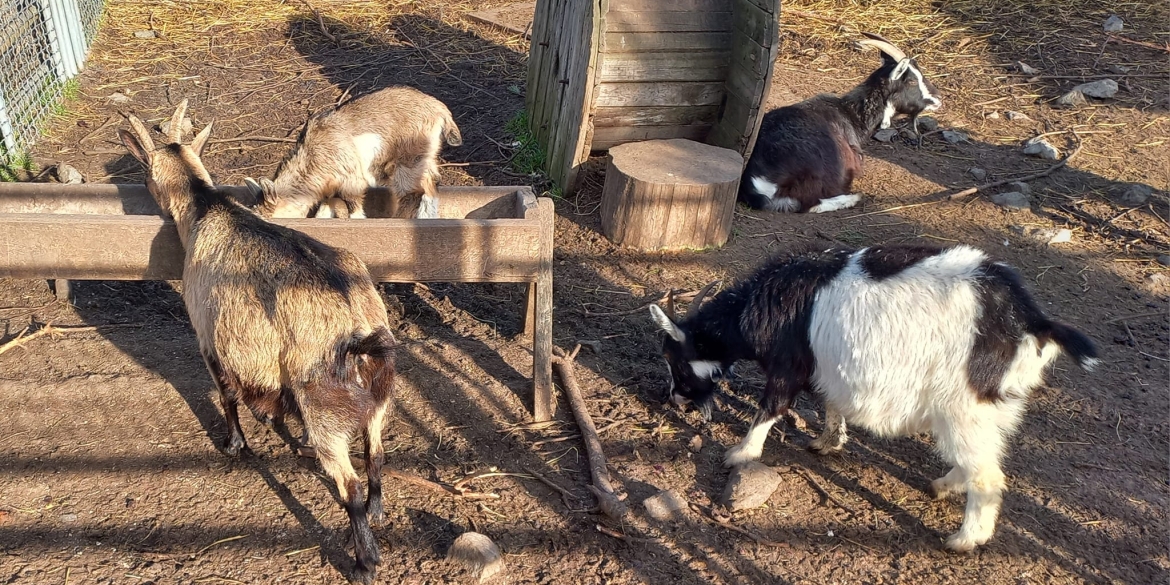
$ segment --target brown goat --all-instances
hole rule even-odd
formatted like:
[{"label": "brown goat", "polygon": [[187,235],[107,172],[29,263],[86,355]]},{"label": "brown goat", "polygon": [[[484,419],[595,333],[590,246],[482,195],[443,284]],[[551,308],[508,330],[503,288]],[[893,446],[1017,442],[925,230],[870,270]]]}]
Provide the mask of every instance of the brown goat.
[{"label": "brown goat", "polygon": [[275,180],[246,181],[263,199],[257,210],[261,215],[280,218],[307,217],[315,212],[317,217],[365,217],[364,198],[368,187],[387,185],[393,199],[387,207],[395,217],[433,219],[438,217],[438,202],[435,189],[439,177],[438,156],[443,141],[454,147],[462,143],[461,135],[447,107],[437,99],[410,87],[390,87],[353,99],[308,121],[290,157],[278,168]]},{"label": "brown goat", "polygon": [[[133,132],[118,130],[120,140],[146,168],[146,185],[162,209],[175,221],[184,250],[183,296],[198,339],[200,350],[221,398],[229,432],[224,451],[232,456],[247,448],[238,417],[238,400],[260,415],[282,421],[286,412],[300,418],[324,470],[335,481],[353,530],[356,555],[355,577],[364,583],[372,583],[381,554],[369,523],[384,520],[381,485],[382,433],[392,400],[395,340],[390,332],[386,309],[363,262],[351,253],[326,245],[300,232],[269,223],[216,188],[199,158],[212,129],[209,123],[188,146],[180,143],[180,125],[187,103],[185,99],[175,111],[166,144],[156,149],[147,129],[136,116],[129,119]],[[349,443],[360,434],[364,440],[370,498],[363,501],[361,482],[349,459]]]}]

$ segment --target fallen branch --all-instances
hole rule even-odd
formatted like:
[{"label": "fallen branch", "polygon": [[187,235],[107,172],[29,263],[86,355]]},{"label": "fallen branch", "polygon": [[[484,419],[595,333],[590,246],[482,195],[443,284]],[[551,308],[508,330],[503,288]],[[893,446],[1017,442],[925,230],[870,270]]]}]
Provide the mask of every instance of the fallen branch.
[{"label": "fallen branch", "polygon": [[453,486],[431,481],[416,475],[405,473],[390,469],[383,468],[383,474],[392,478],[406,483],[438,492],[442,492],[449,495],[469,499],[499,499],[500,495],[493,493],[483,493],[464,490],[457,488]]},{"label": "fallen branch", "polygon": [[570,498],[574,497],[571,492],[552,481],[545,476],[530,469],[526,469],[527,473],[547,486],[560,494],[562,501],[568,510],[573,513],[594,512],[598,510],[597,507],[586,509],[574,509],[570,503]]},{"label": "fallen branch", "polygon": [[611,518],[620,519],[626,513],[625,496],[616,494],[611,481],[598,433],[590,415],[573,371],[574,360],[581,347],[579,343],[570,355],[559,348],[553,348],[556,354],[552,358],[552,364],[559,374],[585,444],[593,482],[588,488],[592,491],[598,500],[601,511]]},{"label": "fallen branch", "polygon": [[[648,309],[652,305],[664,303],[673,291],[673,289],[664,294],[657,300],[649,302],[632,309],[610,312],[591,312],[586,309],[579,311],[582,314],[589,316],[623,316],[637,313]],[[694,298],[697,294],[698,290],[679,293],[674,297],[676,301],[686,301]]]},{"label": "fallen branch", "polygon": [[1025,176],[1000,180],[970,188],[957,192],[946,197],[947,200],[955,200],[963,198],[976,193],[1018,181],[1023,182],[1029,181],[1048,176],[1065,165],[1081,151],[1083,143],[1079,141],[1075,149],[1062,159],[1045,170],[1040,172]]},{"label": "fallen branch", "polygon": [[858,516],[857,512],[852,508],[842,502],[831,494],[810,476],[802,470],[797,469],[797,472],[819,493],[827,500],[830,501],[853,516]]},{"label": "fallen branch", "polygon": [[1129,320],[1134,320],[1154,316],[1167,316],[1167,311],[1155,311],[1151,312],[1141,313],[1113,318],[1103,322],[1106,324],[1111,324],[1119,322],[1123,322]]},{"label": "fallen branch", "polygon": [[325,26],[323,19],[319,11],[315,8],[306,0],[301,0],[301,3],[305,5],[310,11],[312,11],[317,20],[321,32],[332,42],[339,45],[339,42],[337,37],[329,32]]},{"label": "fallen branch", "polygon": [[225,138],[209,140],[208,143],[213,144],[250,141],[266,142],[296,143],[298,139],[282,137],[260,136],[240,136],[242,137],[230,138]]},{"label": "fallen branch", "polygon": [[657,542],[658,539],[638,537],[633,537],[617,531],[600,524],[596,524],[595,526],[597,530],[603,534],[628,542]]},{"label": "fallen branch", "polygon": [[26,335],[33,326],[31,325],[22,330],[16,337],[0,346],[0,355],[16,347],[20,347],[32,340],[47,334],[52,335],[89,331],[95,331],[101,328],[130,327],[141,327],[143,324],[118,324],[83,326],[55,326],[48,324],[30,334]]},{"label": "fallen branch", "polygon": [[752,539],[758,544],[773,547],[789,547],[790,545],[786,543],[771,541],[756,533],[733,524],[728,520],[717,518],[710,509],[694,503],[689,505],[705,520],[719,526],[748,537]]}]

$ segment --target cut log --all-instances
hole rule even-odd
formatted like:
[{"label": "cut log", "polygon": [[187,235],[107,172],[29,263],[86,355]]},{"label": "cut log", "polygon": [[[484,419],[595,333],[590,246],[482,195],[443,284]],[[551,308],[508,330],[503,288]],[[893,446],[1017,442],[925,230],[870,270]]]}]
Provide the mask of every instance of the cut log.
[{"label": "cut log", "polygon": [[603,232],[615,243],[643,250],[678,249],[699,249],[722,246],[729,237],[743,161],[742,157],[735,151],[683,139],[670,139],[621,144],[610,149],[601,209]]}]

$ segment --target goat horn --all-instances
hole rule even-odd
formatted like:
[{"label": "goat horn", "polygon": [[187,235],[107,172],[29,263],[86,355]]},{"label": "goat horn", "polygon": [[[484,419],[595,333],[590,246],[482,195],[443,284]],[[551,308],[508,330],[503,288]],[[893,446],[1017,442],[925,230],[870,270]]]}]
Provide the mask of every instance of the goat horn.
[{"label": "goat horn", "polygon": [[666,302],[665,312],[672,322],[676,320],[676,316],[674,298],[674,290],[670,289],[667,295]]},{"label": "goat horn", "polygon": [[907,58],[906,54],[889,41],[878,35],[872,33],[862,32],[862,34],[868,38],[856,42],[862,46],[870,46],[875,47],[895,60],[900,61]]},{"label": "goat horn", "polygon": [[696,295],[688,308],[686,316],[687,320],[696,314],[704,299],[711,289],[720,283],[720,280],[716,280],[703,287]]},{"label": "goat horn", "polygon": [[155,146],[148,130],[140,119],[133,115],[129,115],[128,120],[134,133],[143,147],[149,151],[155,150]]},{"label": "goat horn", "polygon": [[173,143],[181,143],[182,131],[182,122],[188,105],[188,101],[185,97],[180,103],[172,116],[168,135],[168,139]]}]

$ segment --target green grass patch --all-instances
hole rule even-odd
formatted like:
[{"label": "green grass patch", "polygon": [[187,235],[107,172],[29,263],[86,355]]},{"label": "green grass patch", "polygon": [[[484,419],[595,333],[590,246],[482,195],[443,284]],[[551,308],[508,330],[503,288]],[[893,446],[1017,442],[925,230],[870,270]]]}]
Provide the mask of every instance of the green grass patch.
[{"label": "green grass patch", "polygon": [[530,130],[526,111],[521,110],[505,125],[505,130],[510,133],[516,146],[510,161],[510,165],[514,171],[527,175],[544,171],[545,154]]}]

